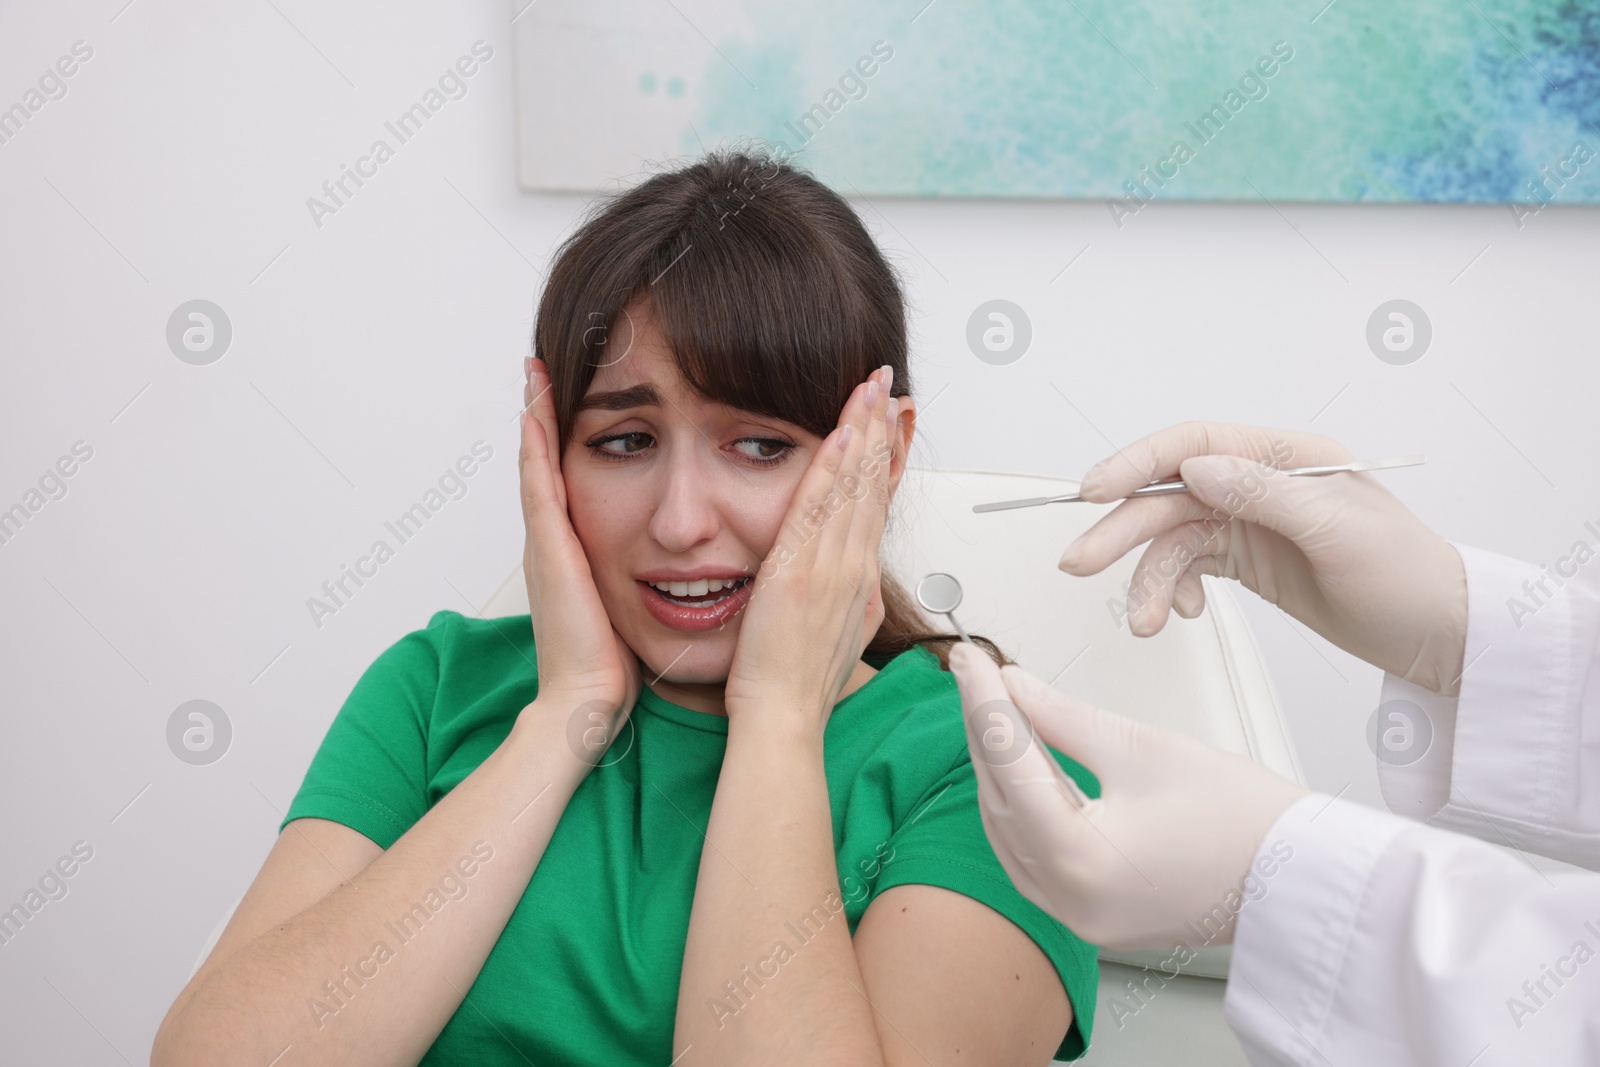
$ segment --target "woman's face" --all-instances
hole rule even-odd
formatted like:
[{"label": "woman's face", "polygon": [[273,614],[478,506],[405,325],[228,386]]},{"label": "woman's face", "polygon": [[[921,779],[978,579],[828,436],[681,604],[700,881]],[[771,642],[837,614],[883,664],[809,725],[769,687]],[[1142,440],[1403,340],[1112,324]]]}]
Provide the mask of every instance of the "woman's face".
[{"label": "woman's face", "polygon": [[757,415],[704,399],[686,384],[647,310],[634,305],[613,331],[612,346],[626,354],[598,370],[577,416],[561,462],[571,518],[612,625],[641,659],[646,683],[660,679],[679,687],[720,689],[730,671],[744,606],[752,593],[751,580],[774,545],[796,487],[823,439],[783,420]]}]

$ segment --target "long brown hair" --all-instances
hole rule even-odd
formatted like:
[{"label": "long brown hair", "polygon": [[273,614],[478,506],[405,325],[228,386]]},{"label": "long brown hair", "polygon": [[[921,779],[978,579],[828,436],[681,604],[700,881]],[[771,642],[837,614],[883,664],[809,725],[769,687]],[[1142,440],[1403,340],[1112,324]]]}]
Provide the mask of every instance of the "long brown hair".
[{"label": "long brown hair", "polygon": [[[853,388],[885,363],[894,370],[893,396],[911,393],[904,295],[898,278],[851,207],[835,192],[785,160],[761,150],[714,151],[690,165],[654,176],[593,206],[581,226],[558,248],[539,304],[532,350],[548,366],[561,441],[568,441],[579,406],[598,368],[621,357],[607,348],[618,314],[636,298],[645,298],[686,382],[708,400],[795,424],[822,438],[832,431]],[[933,629],[904,587],[885,571],[881,580],[885,620],[865,652],[890,657],[922,644],[945,665],[955,635]],[[1007,660],[991,641],[975,637],[998,663]]]}]

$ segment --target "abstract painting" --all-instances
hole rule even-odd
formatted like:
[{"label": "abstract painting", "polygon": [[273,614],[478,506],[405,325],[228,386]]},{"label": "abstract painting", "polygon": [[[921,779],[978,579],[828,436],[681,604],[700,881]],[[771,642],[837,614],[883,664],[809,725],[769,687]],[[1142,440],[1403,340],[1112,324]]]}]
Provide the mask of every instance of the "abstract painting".
[{"label": "abstract painting", "polygon": [[1551,203],[1600,203],[1600,4],[1592,0],[1424,0],[1400,5],[1367,0],[1309,0],[1290,4],[1165,0],[893,0],[865,5],[855,0],[649,0],[538,0],[512,0],[517,55],[520,177],[526,189],[602,189],[626,183],[716,145],[765,144],[794,157],[846,196],[1092,198],[1127,212],[1152,199],[1506,203],[1526,215]]}]

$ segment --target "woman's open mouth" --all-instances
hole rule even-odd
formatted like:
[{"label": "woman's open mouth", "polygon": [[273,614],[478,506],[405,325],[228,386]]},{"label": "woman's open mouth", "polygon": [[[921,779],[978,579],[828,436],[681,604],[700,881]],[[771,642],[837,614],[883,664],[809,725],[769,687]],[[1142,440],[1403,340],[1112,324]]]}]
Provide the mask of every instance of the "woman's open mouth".
[{"label": "woman's open mouth", "polygon": [[655,620],[673,629],[686,632],[701,632],[719,628],[744,608],[752,594],[752,577],[745,575],[687,580],[636,581],[647,610]]}]

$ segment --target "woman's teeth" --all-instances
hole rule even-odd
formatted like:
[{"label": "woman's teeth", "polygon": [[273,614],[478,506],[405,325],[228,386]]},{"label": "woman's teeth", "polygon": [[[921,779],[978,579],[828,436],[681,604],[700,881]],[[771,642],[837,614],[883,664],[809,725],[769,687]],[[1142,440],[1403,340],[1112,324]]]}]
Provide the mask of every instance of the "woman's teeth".
[{"label": "woman's teeth", "polygon": [[742,578],[735,579],[703,579],[691,581],[663,582],[650,582],[649,584],[660,592],[675,598],[700,598],[726,590],[731,591],[748,579]]}]

